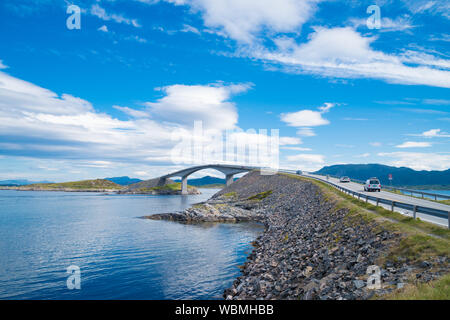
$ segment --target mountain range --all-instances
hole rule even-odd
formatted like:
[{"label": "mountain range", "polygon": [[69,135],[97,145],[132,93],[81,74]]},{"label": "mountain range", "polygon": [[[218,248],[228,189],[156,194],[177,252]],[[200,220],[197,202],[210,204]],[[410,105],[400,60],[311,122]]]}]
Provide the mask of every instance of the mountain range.
[{"label": "mountain range", "polygon": [[127,176],[121,176],[123,177],[119,177],[105,178],[105,180],[108,180],[117,184],[125,186],[125,185],[129,185],[143,181],[143,180],[136,178],[130,178]]},{"label": "mountain range", "polygon": [[[443,171],[418,171],[405,167],[395,167],[378,164],[343,164],[341,165],[337,165],[327,166],[315,172],[317,174],[326,175],[347,176],[354,179],[365,180],[371,177],[377,177],[381,183],[387,185],[391,183],[395,186],[432,186],[436,187],[443,186],[450,186],[450,169]],[[391,174],[393,178],[391,182],[389,180],[389,174]]]}]

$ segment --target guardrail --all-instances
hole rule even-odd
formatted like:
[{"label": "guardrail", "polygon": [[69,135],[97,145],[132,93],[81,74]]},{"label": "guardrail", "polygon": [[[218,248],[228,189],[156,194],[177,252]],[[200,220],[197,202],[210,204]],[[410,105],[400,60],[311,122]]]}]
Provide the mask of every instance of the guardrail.
[{"label": "guardrail", "polygon": [[420,206],[410,204],[398,201],[393,201],[350,190],[347,189],[339,185],[321,178],[309,176],[305,176],[307,177],[324,182],[347,194],[351,195],[358,198],[359,200],[364,199],[367,203],[369,200],[375,202],[377,207],[381,204],[385,204],[390,206],[392,213],[396,207],[408,210],[413,213],[413,218],[416,219],[417,217],[417,213],[420,213],[446,219],[448,220],[448,227],[450,230],[450,212],[443,210]]},{"label": "guardrail", "polygon": [[[414,194],[420,194],[423,199],[427,196],[433,197],[436,202],[438,198],[445,199],[450,199],[450,196],[448,195],[439,194],[420,191],[421,190],[414,190],[406,188],[387,186],[389,185],[382,185],[382,188],[392,190],[396,190],[401,192],[409,196],[414,197]],[[350,178],[352,182],[355,182],[364,185],[366,182],[358,179],[354,179]],[[331,177],[339,179],[340,177],[341,176],[332,175],[328,175]],[[410,193],[409,195],[405,193]]]}]

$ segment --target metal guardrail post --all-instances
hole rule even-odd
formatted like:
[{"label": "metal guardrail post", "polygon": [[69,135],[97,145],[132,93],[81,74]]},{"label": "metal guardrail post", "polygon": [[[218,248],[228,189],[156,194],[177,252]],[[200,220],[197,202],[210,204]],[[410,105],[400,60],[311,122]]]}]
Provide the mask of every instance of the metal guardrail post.
[{"label": "metal guardrail post", "polygon": [[395,201],[392,201],[391,204],[391,211],[393,212],[394,211]]},{"label": "metal guardrail post", "polygon": [[413,218],[416,219],[417,207],[415,204],[413,207]]},{"label": "metal guardrail post", "polygon": [[367,204],[368,200],[368,196],[366,196],[365,201]]},{"label": "metal guardrail post", "polygon": [[376,205],[378,208],[379,204],[379,198],[377,198],[376,201]]}]

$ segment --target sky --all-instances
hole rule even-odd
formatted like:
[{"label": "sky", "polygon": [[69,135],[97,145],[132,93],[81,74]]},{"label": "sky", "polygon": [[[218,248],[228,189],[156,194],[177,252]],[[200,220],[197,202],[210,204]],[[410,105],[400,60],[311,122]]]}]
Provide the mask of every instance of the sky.
[{"label": "sky", "polygon": [[[75,0],[1,0],[0,5],[0,180],[13,179],[64,181],[120,176],[124,175],[146,179],[186,167],[207,162],[220,163],[217,158],[199,159],[179,151],[186,138],[195,136],[195,123],[202,122],[204,144],[213,143],[213,137],[229,131],[233,139],[260,146],[263,137],[279,142],[278,167],[313,171],[327,165],[350,163],[378,163],[395,166],[406,166],[418,170],[445,170],[450,168],[450,59],[449,55],[450,5],[449,1],[407,0],[362,1],[310,0]],[[80,8],[79,29],[72,11],[66,12],[71,4]],[[367,9],[375,4],[379,9],[379,21],[374,10]],[[220,176],[219,172],[202,172],[198,176],[207,174]]]}]

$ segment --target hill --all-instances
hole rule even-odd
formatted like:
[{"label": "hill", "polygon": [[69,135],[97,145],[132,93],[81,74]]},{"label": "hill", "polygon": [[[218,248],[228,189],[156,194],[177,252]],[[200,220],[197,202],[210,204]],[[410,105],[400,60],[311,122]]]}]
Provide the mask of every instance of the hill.
[{"label": "hill", "polygon": [[349,176],[349,177],[354,179],[365,180],[371,177],[375,177],[379,178],[382,184],[389,184],[388,175],[392,174],[393,178],[392,185],[399,186],[426,186],[434,188],[443,188],[450,187],[450,169],[443,171],[418,171],[405,167],[395,167],[378,164],[347,164],[343,165],[336,165],[324,167],[316,172],[314,173],[325,175]]},{"label": "hill", "polygon": [[121,176],[123,177],[119,177],[105,178],[105,180],[108,180],[120,185],[124,186],[129,185],[140,182],[143,180],[136,178],[130,178],[127,176]]},{"label": "hill", "polygon": [[4,180],[0,181],[0,186],[18,186],[34,184],[39,183],[53,183],[49,181],[35,181],[35,182],[24,179],[16,179],[14,180]]},{"label": "hill", "polygon": [[[162,195],[181,194],[181,182],[176,182],[170,179],[165,179],[155,178],[136,183],[128,186],[122,190],[119,191],[120,194],[143,194]],[[188,185],[188,194],[201,194],[195,187]]]},{"label": "hill", "polygon": [[96,179],[94,180],[85,180],[72,182],[56,183],[41,183],[33,184],[25,186],[21,186],[16,189],[20,190],[41,191],[82,191],[97,192],[116,191],[122,189],[123,187],[115,183],[108,180],[102,179]]},{"label": "hill", "polygon": [[[209,176],[205,176],[201,178],[192,179],[188,179],[188,184],[192,186],[198,186],[196,187],[205,186],[216,186],[225,185],[226,183],[225,179]],[[176,182],[181,182],[181,180],[173,180]],[[238,178],[233,179],[237,181]]]}]

